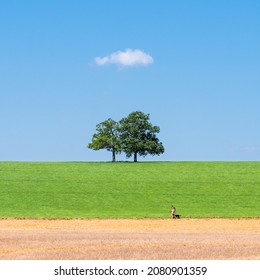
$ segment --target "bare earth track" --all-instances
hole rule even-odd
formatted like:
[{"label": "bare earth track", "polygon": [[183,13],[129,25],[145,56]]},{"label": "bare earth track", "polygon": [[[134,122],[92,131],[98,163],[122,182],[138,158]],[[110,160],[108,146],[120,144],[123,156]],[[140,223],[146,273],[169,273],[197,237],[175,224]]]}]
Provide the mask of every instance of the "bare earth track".
[{"label": "bare earth track", "polygon": [[35,259],[78,260],[83,259],[87,260],[104,259],[137,259],[141,260],[148,259],[224,259],[243,259],[260,260],[260,219],[182,219],[178,220],[164,219],[73,219],[69,220],[25,219],[0,219],[0,259],[27,259],[31,260]]}]

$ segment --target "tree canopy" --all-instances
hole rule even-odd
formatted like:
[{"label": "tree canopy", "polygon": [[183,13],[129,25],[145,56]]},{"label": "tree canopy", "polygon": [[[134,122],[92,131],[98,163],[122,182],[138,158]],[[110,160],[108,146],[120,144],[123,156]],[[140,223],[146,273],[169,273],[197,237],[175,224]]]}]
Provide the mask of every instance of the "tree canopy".
[{"label": "tree canopy", "polygon": [[97,123],[96,129],[97,133],[95,133],[92,137],[92,142],[88,144],[88,148],[95,150],[105,149],[112,152],[112,161],[115,162],[116,160],[116,154],[121,152],[119,135],[118,134],[118,123],[110,118],[109,119],[105,121],[98,124]]},{"label": "tree canopy", "polygon": [[164,148],[162,144],[157,137],[156,134],[160,132],[160,128],[157,126],[153,126],[149,121],[150,117],[149,114],[145,114],[139,110],[134,112],[130,113],[127,117],[122,119],[119,123],[119,132],[121,143],[122,149],[125,153],[128,158],[134,155],[134,162],[137,162],[137,155],[145,156],[149,154],[154,155],[158,155],[164,152]]},{"label": "tree canopy", "polygon": [[88,148],[95,150],[105,149],[112,152],[112,161],[114,162],[116,159],[116,154],[123,151],[126,155],[127,158],[134,156],[134,162],[137,162],[137,156],[156,155],[162,154],[164,150],[163,144],[159,140],[156,135],[160,130],[159,126],[155,126],[150,123],[150,115],[144,113],[140,111],[136,111],[131,113],[126,117],[117,122],[109,118],[109,119],[101,123],[96,126],[97,133],[94,134],[92,138],[92,142],[88,144]]}]

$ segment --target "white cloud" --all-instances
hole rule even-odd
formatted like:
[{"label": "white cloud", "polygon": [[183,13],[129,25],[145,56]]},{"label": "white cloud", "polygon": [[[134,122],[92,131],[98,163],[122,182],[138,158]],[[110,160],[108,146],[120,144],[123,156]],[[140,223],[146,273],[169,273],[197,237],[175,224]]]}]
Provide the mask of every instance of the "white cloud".
[{"label": "white cloud", "polygon": [[106,64],[115,64],[123,66],[143,66],[148,65],[153,63],[153,58],[148,54],[138,49],[133,50],[131,49],[127,49],[124,51],[118,51],[104,57],[97,57],[96,56],[95,61],[97,65],[102,66]]}]

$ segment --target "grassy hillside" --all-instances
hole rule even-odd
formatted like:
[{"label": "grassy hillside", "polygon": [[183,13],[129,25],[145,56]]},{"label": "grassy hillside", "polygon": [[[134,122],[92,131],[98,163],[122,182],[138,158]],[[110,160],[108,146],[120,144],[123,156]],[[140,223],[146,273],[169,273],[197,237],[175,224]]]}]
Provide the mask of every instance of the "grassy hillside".
[{"label": "grassy hillside", "polygon": [[170,217],[170,208],[173,203],[177,208],[177,212],[186,217],[260,217],[260,162],[144,162],[136,163],[124,162],[120,163],[78,162],[51,163],[35,162],[0,162],[0,217],[164,217]]}]

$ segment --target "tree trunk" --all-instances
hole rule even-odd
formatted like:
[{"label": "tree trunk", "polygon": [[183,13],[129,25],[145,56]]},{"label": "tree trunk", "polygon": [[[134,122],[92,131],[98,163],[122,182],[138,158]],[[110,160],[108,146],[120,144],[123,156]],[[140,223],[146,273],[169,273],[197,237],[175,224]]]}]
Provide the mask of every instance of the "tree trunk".
[{"label": "tree trunk", "polygon": [[137,162],[137,152],[134,152],[134,162]]},{"label": "tree trunk", "polygon": [[112,153],[112,162],[115,162],[116,161],[115,150],[113,148]]}]

